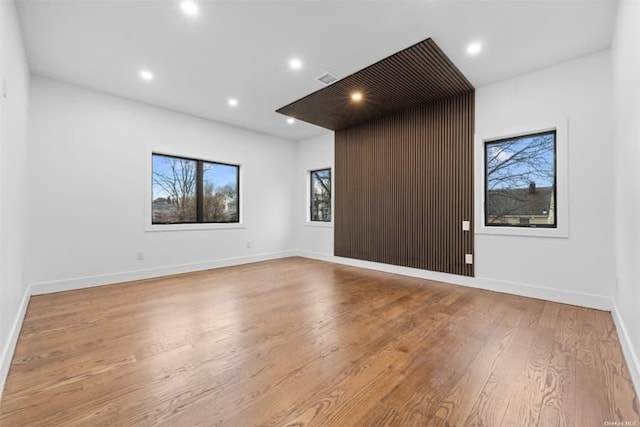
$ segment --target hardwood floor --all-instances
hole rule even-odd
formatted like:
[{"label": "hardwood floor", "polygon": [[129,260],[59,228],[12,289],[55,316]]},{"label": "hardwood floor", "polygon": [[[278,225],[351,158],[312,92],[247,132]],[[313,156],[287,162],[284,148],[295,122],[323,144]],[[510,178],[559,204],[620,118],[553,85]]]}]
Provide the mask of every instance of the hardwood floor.
[{"label": "hardwood floor", "polygon": [[640,424],[639,407],[610,314],[604,312],[298,258],[291,258],[170,277],[33,297],[29,306],[0,407],[0,426],[255,426],[455,426],[601,426],[618,421]]}]

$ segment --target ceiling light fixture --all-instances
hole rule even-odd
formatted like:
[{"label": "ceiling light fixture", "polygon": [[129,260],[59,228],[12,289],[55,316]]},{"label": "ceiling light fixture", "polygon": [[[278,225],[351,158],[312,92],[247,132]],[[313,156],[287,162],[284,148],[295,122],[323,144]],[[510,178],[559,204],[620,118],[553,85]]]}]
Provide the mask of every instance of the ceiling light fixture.
[{"label": "ceiling light fixture", "polygon": [[228,105],[232,107],[235,107],[239,105],[238,100],[234,98],[230,98],[228,101]]},{"label": "ceiling light fixture", "polygon": [[287,124],[292,125],[295,123],[295,119],[290,117],[291,118],[287,118]]},{"label": "ceiling light fixture", "polygon": [[298,58],[292,58],[289,62],[289,67],[293,70],[299,70],[301,69],[303,65],[302,61]]},{"label": "ceiling light fixture", "polygon": [[470,55],[475,55],[479,54],[482,50],[483,45],[479,42],[474,42],[470,44],[469,44],[467,48],[467,53]]},{"label": "ceiling light fixture", "polygon": [[320,81],[326,85],[328,85],[336,81],[337,81],[337,77],[336,77],[332,74],[328,72],[325,72],[324,74],[316,78],[316,80]]},{"label": "ceiling light fixture", "polygon": [[352,101],[356,102],[360,102],[363,98],[363,96],[361,92],[355,92],[351,94],[351,97]]},{"label": "ceiling light fixture", "polygon": [[153,80],[154,76],[152,72],[148,70],[141,70],[139,73],[140,78],[145,81],[149,81]]},{"label": "ceiling light fixture", "polygon": [[193,1],[189,0],[185,0],[180,3],[180,7],[183,13],[188,16],[197,16],[199,12],[199,9],[198,4]]}]

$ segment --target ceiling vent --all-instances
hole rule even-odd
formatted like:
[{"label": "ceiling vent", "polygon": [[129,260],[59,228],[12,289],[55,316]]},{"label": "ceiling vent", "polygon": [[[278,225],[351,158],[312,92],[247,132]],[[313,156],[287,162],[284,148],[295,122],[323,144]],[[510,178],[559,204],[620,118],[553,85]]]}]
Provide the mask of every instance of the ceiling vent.
[{"label": "ceiling vent", "polygon": [[328,85],[336,81],[337,81],[337,77],[328,72],[327,72],[317,78],[317,80],[321,82],[326,85]]}]

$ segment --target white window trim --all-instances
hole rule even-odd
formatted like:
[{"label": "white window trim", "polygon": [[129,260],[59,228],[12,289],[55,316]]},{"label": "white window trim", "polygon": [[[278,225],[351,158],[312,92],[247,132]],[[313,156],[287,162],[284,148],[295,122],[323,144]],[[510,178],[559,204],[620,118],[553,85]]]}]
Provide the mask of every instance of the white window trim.
[{"label": "white window trim", "polygon": [[331,222],[327,222],[313,221],[308,220],[304,225],[307,227],[329,228],[333,228],[334,226],[332,220]]},{"label": "white window trim", "polygon": [[[565,118],[534,125],[528,125],[494,131],[489,131],[475,136],[474,147],[475,168],[476,172],[475,197],[475,234],[535,237],[569,238],[569,196],[568,192],[569,164],[568,160],[569,150],[569,118]],[[557,228],[515,227],[502,227],[494,226],[488,227],[484,225],[485,211],[484,213],[485,181],[484,157],[485,153],[484,146],[486,141],[510,138],[542,132],[556,130],[556,202],[557,212],[556,216]]]},{"label": "white window trim", "polygon": [[[145,167],[144,228],[144,232],[169,232],[199,230],[216,230],[245,229],[246,227],[243,223],[244,202],[243,197],[243,190],[244,184],[242,164],[232,161],[220,160],[209,160],[204,158],[200,155],[188,152],[178,153],[158,148],[154,149],[147,147],[145,155],[146,155]],[[235,223],[196,223],[174,224],[152,224],[152,154],[159,154],[186,158],[197,159],[209,162],[219,162],[239,166],[239,201],[240,205],[239,218],[239,222]]]},{"label": "white window trim", "polygon": [[[306,197],[306,220],[304,225],[309,227],[330,228],[334,227],[335,204],[334,177],[334,170],[333,166],[320,166],[320,167],[308,169],[306,175],[306,191],[305,189]],[[331,172],[331,221],[327,222],[321,221],[311,221],[311,196],[310,192],[311,182],[311,172],[314,171],[322,170],[328,168]]]}]

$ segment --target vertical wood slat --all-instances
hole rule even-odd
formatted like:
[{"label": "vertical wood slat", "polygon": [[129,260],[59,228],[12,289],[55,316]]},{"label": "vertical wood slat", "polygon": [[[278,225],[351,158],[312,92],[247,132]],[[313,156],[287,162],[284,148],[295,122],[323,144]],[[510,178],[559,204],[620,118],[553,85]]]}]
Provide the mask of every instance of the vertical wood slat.
[{"label": "vertical wood slat", "polygon": [[[442,51],[433,40],[429,38],[413,45],[339,80],[334,83],[276,110],[279,113],[310,123],[333,130],[343,129],[391,115],[405,110],[467,92],[474,89],[471,84]],[[362,92],[364,97],[362,102],[355,104],[351,101],[351,94],[356,91]]]},{"label": "vertical wood slat", "polygon": [[465,253],[473,253],[473,231],[462,231],[462,221],[473,221],[473,159],[474,91],[427,104],[393,115],[335,132],[335,255],[352,258],[469,276],[474,276],[473,266],[465,264]]}]

